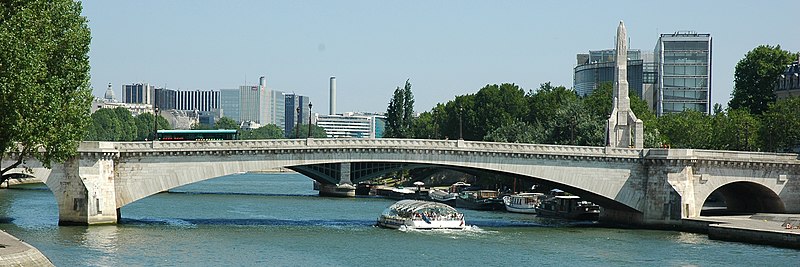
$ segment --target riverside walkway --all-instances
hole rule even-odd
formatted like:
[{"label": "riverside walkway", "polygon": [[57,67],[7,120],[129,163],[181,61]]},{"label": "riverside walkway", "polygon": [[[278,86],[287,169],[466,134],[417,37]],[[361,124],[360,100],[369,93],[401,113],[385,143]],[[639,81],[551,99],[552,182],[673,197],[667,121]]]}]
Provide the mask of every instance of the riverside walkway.
[{"label": "riverside walkway", "polygon": [[42,254],[38,249],[1,230],[0,231],[0,266],[54,266],[47,257]]},{"label": "riverside walkway", "polygon": [[[751,215],[711,216],[704,216],[688,219],[684,219],[684,221],[706,225],[706,230],[710,239],[728,241],[752,243],[800,249],[800,229],[795,227],[800,220],[800,214],[786,214],[758,213]],[[787,222],[791,223],[791,229],[787,229],[786,224]]]}]

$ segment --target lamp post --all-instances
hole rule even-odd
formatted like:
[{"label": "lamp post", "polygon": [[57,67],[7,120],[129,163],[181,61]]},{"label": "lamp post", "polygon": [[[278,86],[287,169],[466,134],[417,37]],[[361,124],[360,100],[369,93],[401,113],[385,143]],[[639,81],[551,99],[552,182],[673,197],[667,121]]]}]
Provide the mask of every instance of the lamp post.
[{"label": "lamp post", "polygon": [[309,109],[309,116],[308,133],[308,138],[311,138],[311,123],[312,115],[311,117],[312,111],[312,104],[310,101],[308,105]]},{"label": "lamp post", "polygon": [[158,123],[157,119],[159,111],[158,107],[154,103],[154,130],[153,141],[156,141],[158,138],[158,132],[157,134],[158,127]]},{"label": "lamp post", "polygon": [[296,107],[297,115],[297,119],[295,129],[295,137],[293,138],[299,138],[299,128],[301,117],[301,108],[299,104],[297,108]]},{"label": "lamp post", "polygon": [[463,140],[463,130],[462,121],[463,111],[463,107],[460,106],[459,109],[459,140]]}]

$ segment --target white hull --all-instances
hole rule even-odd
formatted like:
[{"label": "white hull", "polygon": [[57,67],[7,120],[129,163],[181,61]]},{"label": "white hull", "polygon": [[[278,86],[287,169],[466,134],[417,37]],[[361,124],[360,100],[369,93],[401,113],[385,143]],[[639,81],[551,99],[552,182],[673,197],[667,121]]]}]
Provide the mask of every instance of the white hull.
[{"label": "white hull", "polygon": [[512,207],[508,205],[505,206],[505,207],[507,211],[517,213],[536,214],[536,210],[535,207]]},{"label": "white hull", "polygon": [[504,197],[503,200],[506,210],[510,212],[519,213],[532,214],[536,214],[536,208],[539,202],[538,197],[542,197],[542,194],[534,193],[523,193],[523,194],[508,196]]},{"label": "white hull", "polygon": [[429,230],[440,229],[449,229],[462,230],[466,228],[466,225],[463,219],[461,220],[432,220],[428,222],[421,220],[404,219],[387,217],[381,216],[378,221],[378,225],[384,227],[398,229],[404,226],[409,229]]}]

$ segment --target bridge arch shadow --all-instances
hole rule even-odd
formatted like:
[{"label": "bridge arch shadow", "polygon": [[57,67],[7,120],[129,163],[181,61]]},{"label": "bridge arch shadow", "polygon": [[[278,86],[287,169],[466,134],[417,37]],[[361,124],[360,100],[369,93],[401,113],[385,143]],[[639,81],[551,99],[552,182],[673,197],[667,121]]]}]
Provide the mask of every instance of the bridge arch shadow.
[{"label": "bridge arch shadow", "polygon": [[785,204],[775,192],[763,185],[757,183],[744,181],[739,181],[726,184],[718,188],[709,195],[703,202],[703,209],[700,215],[705,216],[746,214],[765,213],[786,213]]},{"label": "bridge arch shadow", "polygon": [[[382,162],[366,162],[352,161],[353,167],[351,174],[351,182],[356,183],[373,179],[392,172],[405,170],[424,169],[431,169],[431,168],[452,170],[474,176],[476,180],[489,179],[496,177],[503,177],[516,178],[520,181],[527,181],[549,189],[559,189],[572,194],[579,196],[584,199],[592,202],[606,209],[614,210],[639,214],[641,212],[619,201],[585,189],[558,182],[557,180],[549,177],[538,177],[520,173],[507,172],[490,169],[453,165],[433,164],[422,162],[406,162],[402,163]],[[324,183],[335,183],[328,174],[322,175],[324,171],[316,172],[306,166],[285,166],[288,168],[296,171],[314,180]],[[366,173],[356,174],[360,172],[356,166],[364,166],[369,169]],[[346,162],[326,163],[329,164],[337,164]],[[375,165],[382,165],[387,167],[375,167]],[[327,169],[330,167],[323,167],[315,169]]]}]

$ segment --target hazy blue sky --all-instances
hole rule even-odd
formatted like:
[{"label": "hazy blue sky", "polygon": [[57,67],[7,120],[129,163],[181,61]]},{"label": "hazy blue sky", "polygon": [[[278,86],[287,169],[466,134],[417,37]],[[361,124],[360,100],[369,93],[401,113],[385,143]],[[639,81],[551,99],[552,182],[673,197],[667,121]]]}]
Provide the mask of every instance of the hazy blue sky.
[{"label": "hazy blue sky", "polygon": [[486,84],[515,83],[526,89],[535,89],[545,82],[571,87],[576,53],[613,48],[617,23],[623,19],[626,25],[631,48],[652,52],[659,34],[688,30],[711,34],[713,39],[712,82],[713,102],[725,105],[729,101],[735,64],[750,50],[761,44],[780,44],[784,50],[800,51],[799,1],[548,1],[218,1],[190,0],[92,1],[82,3],[92,31],[90,59],[93,93],[101,97],[110,81],[119,99],[121,84],[143,82],[184,90],[236,88],[244,83],[255,84],[259,75],[266,75],[269,88],[311,96],[316,112],[328,112],[328,78],[337,76],[337,111],[384,111],[394,89],[410,78],[416,100],[416,111],[425,111],[458,95],[476,92]]}]

